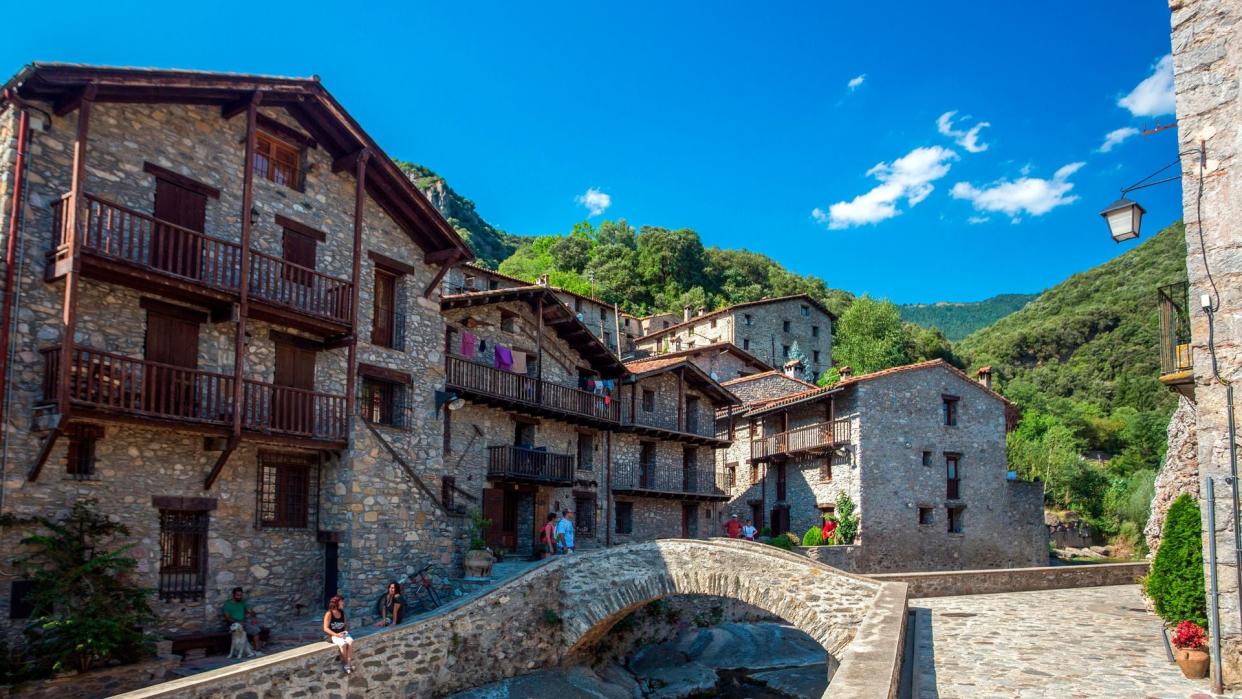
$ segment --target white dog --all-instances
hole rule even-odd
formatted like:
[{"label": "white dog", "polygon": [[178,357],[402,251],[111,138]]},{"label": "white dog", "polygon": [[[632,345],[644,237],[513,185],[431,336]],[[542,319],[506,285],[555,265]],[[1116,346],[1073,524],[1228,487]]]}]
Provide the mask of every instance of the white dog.
[{"label": "white dog", "polygon": [[252,648],[242,624],[234,622],[230,625],[231,645],[228,657],[233,658],[253,657],[257,654]]}]

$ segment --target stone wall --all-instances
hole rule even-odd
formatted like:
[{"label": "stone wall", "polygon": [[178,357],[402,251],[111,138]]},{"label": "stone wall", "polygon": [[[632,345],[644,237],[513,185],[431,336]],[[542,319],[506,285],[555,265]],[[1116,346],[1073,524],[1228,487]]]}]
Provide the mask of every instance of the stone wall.
[{"label": "stone wall", "polygon": [[85,673],[73,673],[50,679],[23,683],[11,687],[0,685],[0,697],[7,697],[11,693],[16,696],[55,697],[59,699],[103,699],[122,693],[165,681],[169,678],[171,671],[181,664],[180,656],[170,656],[120,666],[95,669]]},{"label": "stone wall", "polygon": [[1188,493],[1199,499],[1199,479],[1197,434],[1195,429],[1196,415],[1195,404],[1179,394],[1177,407],[1170,419],[1168,427],[1168,445],[1164,462],[1155,479],[1155,491],[1150,510],[1151,514],[1144,530],[1149,552],[1157,551],[1168,509],[1177,496]]},{"label": "stone wall", "polygon": [[768,400],[806,390],[813,387],[802,381],[788,377],[778,371],[771,371],[742,378],[725,381],[724,386],[745,403],[762,400]]},{"label": "stone wall", "polygon": [[796,547],[795,551],[813,560],[823,564],[846,572],[855,573],[859,572],[859,561],[861,557],[862,547],[855,545],[826,545],[811,547]]},{"label": "stone wall", "polygon": [[989,594],[1028,591],[1135,584],[1148,572],[1149,562],[1138,562],[1052,566],[990,570],[977,570],[875,574],[868,577],[879,581],[904,583],[908,585],[910,598]]},{"label": "stone wall", "polygon": [[[1230,452],[1237,447],[1229,441],[1225,381],[1236,385],[1242,378],[1242,358],[1237,349],[1242,333],[1242,267],[1236,225],[1242,200],[1237,193],[1242,189],[1242,170],[1238,166],[1242,112],[1238,87],[1242,72],[1242,45],[1236,40],[1238,23],[1242,20],[1242,4],[1235,0],[1178,0],[1170,2],[1172,56],[1183,195],[1192,338],[1199,494],[1205,495],[1204,479],[1213,478],[1217,484],[1217,550],[1231,551],[1236,523],[1224,479],[1230,475]],[[1236,560],[1224,554],[1218,560],[1220,630],[1224,648],[1223,674],[1226,685],[1242,684],[1242,629],[1239,618]],[[1223,381],[1217,381],[1209,348],[1209,317],[1197,304],[1200,295],[1215,293],[1215,368]],[[1208,172],[1201,178],[1199,149],[1201,141],[1206,151]],[[1201,503],[1206,527],[1207,503]]]}]

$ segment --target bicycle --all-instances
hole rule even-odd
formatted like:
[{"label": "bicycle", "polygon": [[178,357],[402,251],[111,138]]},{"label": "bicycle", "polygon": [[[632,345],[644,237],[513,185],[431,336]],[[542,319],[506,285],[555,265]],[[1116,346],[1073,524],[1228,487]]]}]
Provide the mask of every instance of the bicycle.
[{"label": "bicycle", "polygon": [[413,600],[417,600],[422,607],[424,611],[430,611],[442,605],[440,595],[436,592],[432,572],[434,563],[428,563],[411,575],[403,576],[400,581]]}]

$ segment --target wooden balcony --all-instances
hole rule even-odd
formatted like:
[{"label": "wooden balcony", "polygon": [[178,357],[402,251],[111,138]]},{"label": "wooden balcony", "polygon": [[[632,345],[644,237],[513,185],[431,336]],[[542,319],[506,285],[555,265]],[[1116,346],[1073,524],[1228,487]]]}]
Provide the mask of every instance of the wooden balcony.
[{"label": "wooden balcony", "polygon": [[627,431],[646,436],[720,448],[727,446],[732,442],[728,438],[718,438],[715,429],[715,416],[709,412],[682,416],[683,424],[679,425],[676,417],[662,417],[654,412],[644,412],[640,409],[633,415],[626,416],[623,425]]},{"label": "wooden balcony", "polygon": [[764,437],[752,440],[751,445],[751,462],[769,461],[804,454],[829,452],[842,445],[848,444],[851,438],[851,423],[847,417],[829,422],[825,421]]},{"label": "wooden balcony", "polygon": [[671,467],[649,464],[636,466],[621,466],[614,469],[613,478],[613,489],[615,493],[646,497],[709,501],[724,501],[730,499],[712,467]]},{"label": "wooden balcony", "polygon": [[1160,353],[1161,365],[1160,382],[1180,392],[1188,392],[1188,397],[1193,398],[1194,374],[1191,351],[1192,342],[1188,298],[1189,289],[1187,281],[1163,286],[1157,290],[1158,308],[1160,323]]},{"label": "wooden balcony", "polygon": [[533,448],[510,445],[488,446],[488,479],[502,481],[535,483],[544,485],[571,486],[574,480],[574,459],[572,455],[555,453]]},{"label": "wooden balcony", "polygon": [[[78,346],[73,351],[69,372],[68,399],[75,413],[85,413],[94,417],[154,426],[192,426],[203,432],[224,434],[232,427],[235,377],[224,374],[164,364]],[[243,430],[252,436],[266,435],[343,443],[347,439],[348,421],[345,409],[345,397],[282,387],[246,379],[243,388]],[[62,350],[57,347],[42,350],[44,358],[44,400],[52,404],[60,399],[57,388]]]},{"label": "wooden balcony", "polygon": [[[223,310],[239,300],[241,288],[241,244],[185,228],[86,193],[82,198],[78,240],[81,247],[81,269],[86,276]],[[335,278],[258,251],[252,251],[248,290],[253,303],[251,316],[325,335],[346,333],[351,319],[352,285],[348,280]],[[67,244],[67,207],[73,205],[72,197],[67,195],[53,205],[53,223],[57,244],[49,253],[46,277],[51,281],[67,272],[71,254]]]},{"label": "wooden balcony", "polygon": [[614,426],[619,422],[619,400],[605,401],[604,397],[580,389],[501,370],[455,355],[449,355],[446,359],[446,387],[473,401],[510,408],[524,413],[551,417],[571,422],[603,427]]}]

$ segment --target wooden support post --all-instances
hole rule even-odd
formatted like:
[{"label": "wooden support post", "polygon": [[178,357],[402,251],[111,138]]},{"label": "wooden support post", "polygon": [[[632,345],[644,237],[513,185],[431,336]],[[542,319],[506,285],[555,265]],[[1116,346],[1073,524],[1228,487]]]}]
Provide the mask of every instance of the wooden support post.
[{"label": "wooden support post", "polygon": [[[64,425],[70,413],[69,383],[71,368],[73,366],[78,294],[78,282],[80,274],[80,246],[78,237],[85,184],[85,168],[88,146],[90,119],[96,88],[92,83],[83,90],[78,103],[78,120],[71,177],[70,204],[66,213],[69,219],[66,231],[69,260],[65,277],[62,316],[61,354],[57,384],[57,395],[60,424]],[[49,438],[49,444],[55,440]]]},{"label": "wooden support post", "polygon": [[52,450],[59,437],[64,431],[63,420],[58,427],[54,428],[47,437],[42,445],[34,463],[28,473],[28,480],[32,482],[36,481]]},{"label": "wooden support post", "polygon": [[[355,195],[353,220],[352,265],[351,279],[352,285],[350,320],[350,341],[348,346],[346,388],[346,413],[351,421],[355,413],[356,401],[358,322],[360,299],[362,247],[365,201],[366,166],[370,157],[370,151],[363,149],[353,163],[355,179]],[[397,329],[390,330],[395,334]],[[400,317],[400,313],[393,316]]]},{"label": "wooden support post", "polygon": [[[249,283],[251,256],[251,213],[253,206],[253,166],[256,148],[257,112],[262,93],[255,92],[250,98],[246,108],[246,123],[243,170],[242,209],[240,213],[241,226],[239,303],[235,331],[234,382],[232,440],[240,439],[245,410],[244,399],[246,331],[249,297]],[[222,467],[230,452],[227,448],[213,471]],[[216,470],[205,483],[208,487],[218,474]]]},{"label": "wooden support post", "polygon": [[679,368],[677,376],[678,378],[677,417],[677,429],[680,433],[684,431],[684,368]]},{"label": "wooden support post", "polygon": [[239,444],[238,438],[230,436],[225,448],[217,459],[205,480],[204,485],[204,490],[209,491],[233,452]]},{"label": "wooden support post", "polygon": [[544,314],[543,296],[541,295],[537,303],[537,324],[536,341],[537,359],[536,376],[537,380],[536,385],[536,401],[542,405],[543,383],[542,379],[544,359],[543,354]]}]

